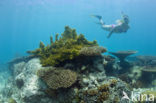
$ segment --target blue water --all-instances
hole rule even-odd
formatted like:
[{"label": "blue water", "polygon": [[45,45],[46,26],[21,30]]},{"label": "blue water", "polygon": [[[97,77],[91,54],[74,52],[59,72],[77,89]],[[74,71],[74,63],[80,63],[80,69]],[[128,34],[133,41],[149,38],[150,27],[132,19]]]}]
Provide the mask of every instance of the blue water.
[{"label": "blue water", "polygon": [[[138,55],[142,54],[143,55],[156,55],[156,0],[0,0],[0,63],[6,62],[12,58],[18,56],[26,55],[26,50],[32,50],[38,47],[39,42],[42,41],[46,44],[49,43],[49,39],[50,35],[54,35],[56,33],[62,33],[64,30],[64,26],[68,25],[73,28],[77,28],[76,29],[78,33],[82,33],[90,40],[96,39],[100,45],[106,47],[109,51],[128,50],[135,50],[139,51]],[[108,32],[101,29],[101,27],[94,23],[98,20],[89,16],[92,14],[98,14],[103,16],[104,22],[108,24],[110,23],[114,23],[116,19],[121,19],[121,11],[127,14],[130,18],[130,28],[127,33],[123,34],[113,34],[111,38],[107,40],[106,36]]]}]

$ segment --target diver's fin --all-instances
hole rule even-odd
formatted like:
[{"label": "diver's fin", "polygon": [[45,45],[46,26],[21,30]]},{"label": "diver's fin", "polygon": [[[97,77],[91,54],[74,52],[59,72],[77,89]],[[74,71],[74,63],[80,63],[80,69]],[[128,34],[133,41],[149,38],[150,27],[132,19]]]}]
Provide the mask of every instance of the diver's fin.
[{"label": "diver's fin", "polygon": [[91,17],[95,17],[99,19],[99,20],[102,19],[102,16],[98,15],[91,15]]},{"label": "diver's fin", "polygon": [[107,38],[110,38],[113,33],[113,30],[110,30],[112,31],[108,34]]},{"label": "diver's fin", "polygon": [[104,23],[102,19],[102,16],[98,15],[91,15],[91,17],[94,17],[99,19],[101,25],[104,25]]}]

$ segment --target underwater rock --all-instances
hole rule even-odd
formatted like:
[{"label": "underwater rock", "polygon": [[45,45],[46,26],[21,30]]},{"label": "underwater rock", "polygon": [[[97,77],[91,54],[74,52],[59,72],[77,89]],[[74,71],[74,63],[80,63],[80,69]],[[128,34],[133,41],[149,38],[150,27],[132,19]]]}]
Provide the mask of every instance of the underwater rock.
[{"label": "underwater rock", "polygon": [[83,82],[86,86],[87,85],[88,88],[92,87],[91,88],[99,85],[98,82],[102,82],[106,77],[104,70],[103,72],[101,72],[94,74],[96,73],[91,73],[86,77],[83,78]]},{"label": "underwater rock", "polygon": [[102,55],[100,56],[81,56],[73,60],[66,63],[63,67],[63,68],[68,69],[70,69],[77,72],[81,74],[81,73],[86,74],[89,72],[104,71],[105,67],[104,69],[104,65],[103,63],[104,59]]},{"label": "underwater rock", "polygon": [[35,57],[32,55],[29,56],[26,56],[14,58],[14,59],[8,62],[9,65],[21,62],[21,61],[26,62]]},{"label": "underwater rock", "polygon": [[7,99],[11,97],[12,93],[12,85],[9,85],[8,81],[9,82],[11,83],[12,81],[8,80],[10,79],[10,75],[7,70],[6,72],[4,71],[2,72],[0,72],[0,103],[8,103],[7,100]]},{"label": "underwater rock", "polygon": [[11,69],[13,73],[12,82],[9,83],[11,83],[10,86],[8,82],[8,86],[11,87],[6,88],[9,90],[10,88],[12,92],[11,97],[18,103],[55,103],[55,100],[51,100],[53,99],[47,97],[43,90],[47,88],[47,87],[39,78],[36,74],[36,73],[41,67],[40,60],[38,58],[34,58],[26,62],[21,61],[21,62],[16,63],[12,64]]},{"label": "underwater rock", "polygon": [[[24,68],[25,68],[26,62],[22,61],[17,63],[11,64],[10,63],[10,68],[9,68],[12,72],[13,76],[16,76],[20,74],[20,72],[21,74]],[[14,65],[15,64],[17,65]]]},{"label": "underwater rock", "polygon": [[133,79],[134,82],[134,79],[137,80],[142,76],[142,71],[143,67],[138,66],[134,66],[131,68],[131,72],[127,74],[129,75],[128,76],[132,79]]},{"label": "underwater rock", "polygon": [[116,76],[114,75],[118,72],[115,72],[118,70],[119,66],[116,62],[116,61],[115,57],[108,55],[103,55],[103,62],[104,68],[106,72],[107,75],[111,75]]},{"label": "underwater rock", "polygon": [[105,58],[103,59],[109,63],[114,63],[115,62],[115,58],[113,56],[107,55],[102,56]]},{"label": "underwater rock", "polygon": [[[0,73],[0,90],[2,90],[5,86],[7,82],[7,78],[8,80],[10,76],[9,71],[5,70],[1,72]],[[3,69],[2,67],[1,69]]]},{"label": "underwater rock", "polygon": [[24,86],[24,81],[21,79],[16,79],[16,84],[18,88],[22,88],[23,84]]}]

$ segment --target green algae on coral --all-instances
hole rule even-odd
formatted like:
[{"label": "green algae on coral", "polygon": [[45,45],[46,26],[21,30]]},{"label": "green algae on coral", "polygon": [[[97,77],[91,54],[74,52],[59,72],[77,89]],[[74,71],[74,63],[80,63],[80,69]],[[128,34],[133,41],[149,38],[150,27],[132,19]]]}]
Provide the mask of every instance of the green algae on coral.
[{"label": "green algae on coral", "polygon": [[11,98],[9,98],[8,101],[8,103],[17,103],[15,99]]},{"label": "green algae on coral", "polygon": [[53,37],[51,35],[50,40],[50,45],[45,46],[41,41],[39,47],[39,48],[33,51],[28,51],[28,53],[38,57],[40,57],[41,62],[42,66],[56,66],[66,61],[67,60],[71,60],[75,58],[80,55],[80,50],[84,47],[89,47],[96,46],[98,45],[96,41],[91,42],[86,39],[83,34],[78,35],[75,29],[71,29],[71,28],[67,26],[66,25],[65,30],[61,35],[59,38],[59,34],[56,34],[55,39],[55,41],[53,41]]}]

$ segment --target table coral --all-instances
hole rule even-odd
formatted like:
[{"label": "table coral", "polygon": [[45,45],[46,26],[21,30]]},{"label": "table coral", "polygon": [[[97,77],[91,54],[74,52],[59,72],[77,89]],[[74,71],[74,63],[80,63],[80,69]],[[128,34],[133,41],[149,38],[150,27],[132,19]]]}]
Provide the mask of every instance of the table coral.
[{"label": "table coral", "polygon": [[98,46],[94,46],[92,47],[85,47],[80,50],[80,54],[86,56],[98,56],[99,55],[100,57],[101,53],[103,53],[107,51],[105,48]]}]

